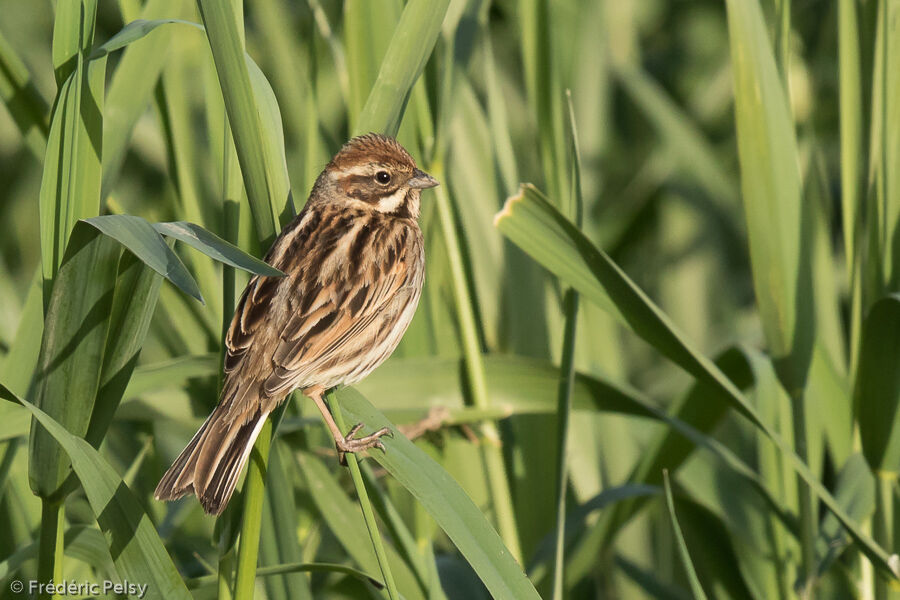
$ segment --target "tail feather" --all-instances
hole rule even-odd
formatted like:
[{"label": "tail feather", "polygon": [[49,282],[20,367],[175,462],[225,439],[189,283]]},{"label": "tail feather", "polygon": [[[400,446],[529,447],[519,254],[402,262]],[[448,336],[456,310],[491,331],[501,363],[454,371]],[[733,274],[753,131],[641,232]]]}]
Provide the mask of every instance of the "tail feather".
[{"label": "tail feather", "polygon": [[208,418],[162,478],[154,494],[157,500],[174,500],[191,493],[196,494],[205,511],[210,514],[220,514],[226,506],[234,490],[239,476],[262,426],[269,412],[258,412],[245,423],[238,422],[230,423],[225,422],[225,411],[221,403]]},{"label": "tail feather", "polygon": [[234,491],[237,481],[263,425],[268,415],[266,412],[258,412],[250,420],[241,425],[237,425],[233,437],[228,441],[226,450],[217,454],[217,461],[210,463],[199,463],[195,471],[195,487],[198,498],[205,511],[210,514],[221,514]]}]

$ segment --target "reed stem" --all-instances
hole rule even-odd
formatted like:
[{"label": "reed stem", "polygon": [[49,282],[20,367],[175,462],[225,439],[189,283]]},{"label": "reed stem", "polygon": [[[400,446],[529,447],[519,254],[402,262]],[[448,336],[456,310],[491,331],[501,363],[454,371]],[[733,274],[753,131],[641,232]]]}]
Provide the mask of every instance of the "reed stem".
[{"label": "reed stem", "polygon": [[[372,506],[359,466],[357,457],[352,453],[345,453],[347,463],[365,521],[390,599],[397,600],[401,597],[394,581],[383,543],[380,535]],[[340,406],[334,395],[333,391],[329,391],[326,395],[326,400],[336,424],[342,432],[347,430]]]}]

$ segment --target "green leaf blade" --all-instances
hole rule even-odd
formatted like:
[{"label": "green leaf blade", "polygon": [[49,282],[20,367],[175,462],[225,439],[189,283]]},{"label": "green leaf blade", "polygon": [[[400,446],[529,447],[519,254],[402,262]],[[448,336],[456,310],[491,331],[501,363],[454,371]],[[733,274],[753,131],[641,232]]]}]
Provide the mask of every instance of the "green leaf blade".
[{"label": "green leaf blade", "polygon": [[250,255],[216,235],[196,224],[183,221],[178,222],[158,223],[153,225],[154,229],[161,234],[183,242],[202,252],[213,259],[233,267],[241,269],[254,274],[275,277],[285,276],[283,272]]},{"label": "green leaf blade", "polygon": [[[373,452],[373,457],[390,472],[393,477],[413,494],[444,530],[473,567],[494,598],[520,600],[539,597],[519,565],[505,547],[497,534],[474,504],[447,472],[398,432],[391,438],[383,438],[386,449],[385,453]],[[355,390],[348,388],[337,393],[343,410],[352,421],[365,423],[367,428],[375,429],[392,424]]]},{"label": "green leaf blade", "polygon": [[197,284],[185,266],[150,223],[140,217],[129,215],[106,215],[85,219],[85,222],[111,238],[119,242],[151,268],[171,282],[184,292],[202,302],[204,301]]}]

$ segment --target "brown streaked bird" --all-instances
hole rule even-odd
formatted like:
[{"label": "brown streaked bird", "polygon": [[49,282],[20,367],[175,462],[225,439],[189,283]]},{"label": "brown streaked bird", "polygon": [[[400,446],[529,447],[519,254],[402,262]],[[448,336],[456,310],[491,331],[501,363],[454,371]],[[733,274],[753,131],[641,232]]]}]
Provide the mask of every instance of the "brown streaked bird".
[{"label": "brown streaked bird", "polygon": [[265,419],[295,388],[314,400],[331,432],[340,454],[384,446],[378,438],[390,432],[386,427],[366,437],[355,438],[362,424],[355,426],[345,435],[339,430],[322,398],[326,389],[358,382],[387,359],[397,346],[416,310],[424,279],[424,243],[418,223],[421,190],[437,186],[437,180],[417,168],[411,156],[396,140],[375,133],[354,138],[346,143],[318,177],[304,209],[278,236],[264,260],[285,273],[284,277],[252,276],[239,302],[226,336],[225,377],[219,403],[161,480],[154,494],[158,500],[173,500],[194,492],[207,513],[220,514],[227,504]]}]

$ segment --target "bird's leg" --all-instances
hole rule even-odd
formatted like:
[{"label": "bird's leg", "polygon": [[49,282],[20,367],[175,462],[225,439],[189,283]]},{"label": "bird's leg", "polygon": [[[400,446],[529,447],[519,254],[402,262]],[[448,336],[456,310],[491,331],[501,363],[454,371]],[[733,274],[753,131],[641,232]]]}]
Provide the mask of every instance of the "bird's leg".
[{"label": "bird's leg", "polygon": [[347,435],[342,434],[334,420],[323,398],[324,389],[318,388],[308,388],[303,390],[304,394],[313,399],[321,413],[326,424],[333,436],[338,451],[341,464],[346,465],[345,456],[346,452],[354,453],[374,447],[378,448],[384,451],[385,447],[379,438],[385,435],[392,436],[391,430],[385,427],[380,429],[372,434],[359,438],[353,438],[363,426],[361,422],[353,426]]}]

